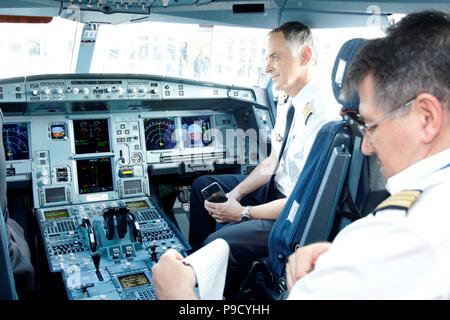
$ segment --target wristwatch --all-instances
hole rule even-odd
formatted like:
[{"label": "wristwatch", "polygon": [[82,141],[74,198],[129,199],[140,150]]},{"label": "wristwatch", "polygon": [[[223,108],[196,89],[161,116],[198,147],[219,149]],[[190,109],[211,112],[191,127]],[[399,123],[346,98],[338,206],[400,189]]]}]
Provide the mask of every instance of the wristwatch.
[{"label": "wristwatch", "polygon": [[241,221],[246,221],[250,220],[250,210],[251,206],[245,206],[241,214]]}]

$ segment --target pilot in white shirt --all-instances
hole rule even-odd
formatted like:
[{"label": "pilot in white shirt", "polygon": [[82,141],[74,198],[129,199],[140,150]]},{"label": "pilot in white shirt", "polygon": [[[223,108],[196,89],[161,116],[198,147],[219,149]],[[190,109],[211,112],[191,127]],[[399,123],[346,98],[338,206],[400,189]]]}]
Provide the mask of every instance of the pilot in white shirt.
[{"label": "pilot in white shirt", "polygon": [[295,109],[294,117],[283,154],[280,160],[279,166],[276,172],[275,181],[276,188],[287,197],[290,195],[295,185],[302,170],[315,139],[320,129],[325,123],[340,119],[339,114],[339,105],[323,95],[324,90],[317,81],[313,79],[293,98],[288,100],[284,105],[280,105],[277,109],[277,120],[274,128],[272,132],[272,146],[276,151],[278,157],[281,147],[286,121],[286,114],[291,102]]},{"label": "pilot in white shirt", "polygon": [[[447,150],[425,159],[388,179],[387,189],[397,200],[388,199],[386,205],[380,204],[378,211],[349,225],[338,234],[327,252],[320,256],[312,272],[296,282],[289,295],[289,299],[450,299],[450,210],[450,149]],[[396,208],[396,204],[403,194],[406,198],[410,196],[405,190],[422,191],[410,208]]]}]

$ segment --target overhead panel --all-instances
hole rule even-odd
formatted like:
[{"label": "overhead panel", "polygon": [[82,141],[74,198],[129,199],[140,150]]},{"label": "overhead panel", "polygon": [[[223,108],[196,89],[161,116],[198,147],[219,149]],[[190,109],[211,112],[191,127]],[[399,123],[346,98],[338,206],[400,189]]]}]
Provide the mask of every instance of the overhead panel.
[{"label": "overhead panel", "polygon": [[[65,9],[71,6],[76,6],[82,10],[99,11],[108,14],[117,13],[150,14],[150,8],[159,7],[169,7],[190,6],[195,4],[198,0],[126,0],[78,0],[76,1],[63,1],[63,6]],[[59,3],[61,2],[56,0],[54,1]]]}]

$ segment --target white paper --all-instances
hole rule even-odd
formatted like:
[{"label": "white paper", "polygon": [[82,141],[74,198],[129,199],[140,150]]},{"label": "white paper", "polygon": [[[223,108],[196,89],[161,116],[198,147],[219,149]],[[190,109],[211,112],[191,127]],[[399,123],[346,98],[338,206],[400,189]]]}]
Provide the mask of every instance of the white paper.
[{"label": "white paper", "polygon": [[196,275],[199,292],[199,298],[203,300],[222,300],[229,255],[229,245],[224,239],[217,239],[198,250],[183,260],[183,262],[188,264],[193,268]]}]

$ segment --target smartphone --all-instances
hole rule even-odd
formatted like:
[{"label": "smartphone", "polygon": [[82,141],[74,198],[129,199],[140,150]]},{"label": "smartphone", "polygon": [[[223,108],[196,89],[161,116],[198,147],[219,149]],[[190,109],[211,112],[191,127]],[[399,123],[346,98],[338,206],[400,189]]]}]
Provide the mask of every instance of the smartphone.
[{"label": "smartphone", "polygon": [[226,202],[228,200],[225,193],[221,187],[217,182],[214,182],[209,185],[201,190],[201,193],[206,200],[211,202],[220,203]]}]

